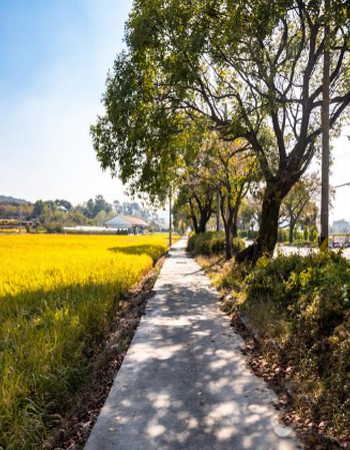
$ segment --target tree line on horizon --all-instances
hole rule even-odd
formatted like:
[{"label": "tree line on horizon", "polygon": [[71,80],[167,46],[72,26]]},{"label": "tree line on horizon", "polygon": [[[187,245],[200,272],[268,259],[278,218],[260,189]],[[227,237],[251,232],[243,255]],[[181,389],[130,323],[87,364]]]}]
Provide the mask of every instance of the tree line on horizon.
[{"label": "tree line on horizon", "polygon": [[26,202],[17,203],[13,201],[0,202],[0,219],[12,219],[32,222],[33,229],[42,227],[49,231],[56,232],[62,231],[63,226],[103,226],[105,222],[117,215],[122,214],[137,217],[150,222],[158,222],[159,219],[156,211],[150,208],[143,207],[137,201],[128,201],[122,202],[115,200],[112,204],[107,202],[102,195],[97,195],[94,199],[90,199],[86,202],[75,206],[70,202],[63,199],[49,200],[47,201],[39,200],[34,203]]}]

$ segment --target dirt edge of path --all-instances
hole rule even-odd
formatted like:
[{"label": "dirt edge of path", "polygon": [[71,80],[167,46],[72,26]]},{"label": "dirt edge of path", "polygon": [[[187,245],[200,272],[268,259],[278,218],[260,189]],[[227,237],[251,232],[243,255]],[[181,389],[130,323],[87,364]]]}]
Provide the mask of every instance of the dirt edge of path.
[{"label": "dirt edge of path", "polygon": [[144,276],[122,300],[124,300],[122,311],[113,321],[111,329],[106,338],[99,347],[95,350],[88,367],[90,374],[87,382],[74,397],[73,405],[67,415],[59,420],[60,424],[42,446],[42,450],[83,450],[88,438],[109,393],[119,369],[122,364],[141,319],[145,312],[146,305],[149,299],[155,295],[153,288],[166,258],[169,256],[167,252],[155,265],[153,269]]},{"label": "dirt edge of path", "polygon": [[350,446],[345,442],[341,442],[334,439],[321,433],[310,430],[306,424],[301,420],[295,420],[296,415],[293,398],[293,391],[289,389],[286,381],[276,369],[267,364],[264,359],[262,349],[262,345],[254,331],[249,325],[246,318],[241,316],[240,312],[237,309],[233,314],[227,312],[223,306],[223,311],[231,317],[231,324],[234,329],[243,339],[245,344],[241,351],[247,357],[247,365],[254,374],[259,377],[264,379],[267,384],[277,395],[277,401],[274,406],[278,411],[283,422],[294,429],[297,436],[304,445],[306,450],[350,450]]}]

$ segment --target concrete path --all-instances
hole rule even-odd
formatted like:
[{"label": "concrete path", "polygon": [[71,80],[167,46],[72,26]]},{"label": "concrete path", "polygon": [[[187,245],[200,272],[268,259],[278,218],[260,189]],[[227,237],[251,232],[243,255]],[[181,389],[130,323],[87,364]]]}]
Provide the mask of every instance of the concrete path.
[{"label": "concrete path", "polygon": [[243,343],[240,337],[233,332],[227,316],[220,311],[219,297],[211,287],[208,279],[194,260],[186,256],[184,239],[172,248],[155,286],[156,296],[149,301],[146,312],[135,335],[129,350],[86,446],[86,450],[261,450],[291,450],[303,448],[293,435],[282,439],[276,435],[277,413],[272,405],[275,396],[261,379],[254,376],[246,367],[244,358],[239,350]]}]

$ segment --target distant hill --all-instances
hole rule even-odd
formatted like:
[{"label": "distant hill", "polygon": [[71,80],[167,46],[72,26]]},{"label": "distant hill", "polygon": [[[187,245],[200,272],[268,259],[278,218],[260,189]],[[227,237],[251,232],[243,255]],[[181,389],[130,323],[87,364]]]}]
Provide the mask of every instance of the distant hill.
[{"label": "distant hill", "polygon": [[22,199],[18,199],[10,196],[6,196],[0,195],[0,203],[6,203],[16,205],[23,205],[28,203],[28,202]]}]

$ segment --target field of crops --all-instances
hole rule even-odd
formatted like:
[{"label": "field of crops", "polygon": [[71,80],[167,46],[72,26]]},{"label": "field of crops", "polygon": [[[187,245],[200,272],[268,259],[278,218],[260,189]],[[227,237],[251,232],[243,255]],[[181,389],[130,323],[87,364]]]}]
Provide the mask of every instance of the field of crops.
[{"label": "field of crops", "polygon": [[83,382],[89,348],[105,336],[118,307],[118,299],[121,293],[126,291],[152,267],[154,262],[166,251],[167,239],[166,235],[142,236],[92,236],[24,235],[20,236],[0,236],[0,449],[12,450],[37,449],[51,426],[53,419],[64,412],[67,401]]}]

